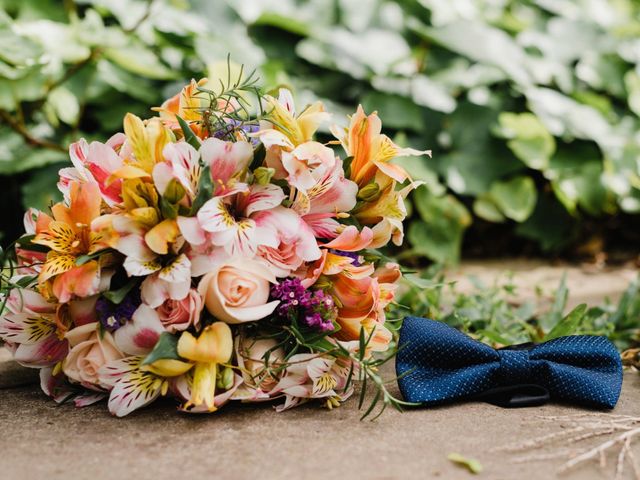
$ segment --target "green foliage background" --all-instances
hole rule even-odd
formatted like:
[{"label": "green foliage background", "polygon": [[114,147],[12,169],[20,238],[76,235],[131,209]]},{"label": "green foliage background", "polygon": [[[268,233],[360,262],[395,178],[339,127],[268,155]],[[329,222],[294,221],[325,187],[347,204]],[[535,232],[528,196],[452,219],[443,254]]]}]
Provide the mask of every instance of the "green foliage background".
[{"label": "green foliage background", "polygon": [[143,116],[192,77],[216,76],[228,52],[234,61],[258,69],[265,87],[291,86],[302,104],[321,97],[339,117],[348,114],[359,101],[368,110],[377,110],[397,142],[434,150],[433,160],[398,159],[416,178],[427,182],[411,196],[412,214],[408,235],[411,253],[444,263],[457,260],[465,231],[473,223],[505,224],[505,230],[538,243],[542,251],[553,251],[579,240],[584,222],[640,213],[640,3],[633,0],[307,0],[188,1],[184,0],[0,0],[0,173],[3,177],[0,199],[7,212],[2,217],[3,243],[20,232],[21,205],[44,207],[55,197],[56,172],[67,160],[66,145],[82,136],[103,141],[121,128],[122,117],[127,110]]}]

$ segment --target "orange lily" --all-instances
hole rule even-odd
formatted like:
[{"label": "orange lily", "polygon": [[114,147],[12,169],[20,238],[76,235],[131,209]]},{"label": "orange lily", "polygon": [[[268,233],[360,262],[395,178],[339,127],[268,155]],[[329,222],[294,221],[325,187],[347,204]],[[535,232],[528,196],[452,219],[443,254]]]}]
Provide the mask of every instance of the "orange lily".
[{"label": "orange lily", "polygon": [[348,129],[341,129],[335,126],[330,130],[339,141],[348,155],[353,157],[350,168],[351,172],[350,179],[356,182],[361,189],[373,179],[379,169],[386,175],[399,182],[405,181],[410,176],[403,168],[389,162],[394,158],[400,156],[408,156],[431,155],[431,151],[420,151],[409,148],[402,148],[397,145],[388,137],[381,133],[382,122],[375,111],[367,117],[361,105],[356,112],[352,117]]},{"label": "orange lily", "polygon": [[91,222],[100,216],[101,197],[99,188],[96,184],[73,182],[70,186],[70,202],[69,207],[61,202],[52,207],[53,218],[40,218],[36,227],[36,235],[33,242],[50,248],[38,278],[43,292],[48,291],[44,284],[53,277],[52,292],[62,304],[67,302],[74,296],[85,297],[98,293],[100,288],[100,265],[98,261],[91,260],[77,267],[76,261],[80,256],[92,254],[104,248],[100,234],[91,230]]},{"label": "orange lily", "polygon": [[201,126],[202,118],[202,110],[208,106],[209,98],[198,91],[198,87],[203,87],[207,85],[209,81],[207,78],[203,78],[197,82],[194,79],[178,93],[164,102],[160,107],[151,108],[159,113],[160,118],[166,126],[173,130],[177,130],[181,129],[176,116],[179,116],[186,121],[197,136],[201,138],[206,138],[207,131]]}]

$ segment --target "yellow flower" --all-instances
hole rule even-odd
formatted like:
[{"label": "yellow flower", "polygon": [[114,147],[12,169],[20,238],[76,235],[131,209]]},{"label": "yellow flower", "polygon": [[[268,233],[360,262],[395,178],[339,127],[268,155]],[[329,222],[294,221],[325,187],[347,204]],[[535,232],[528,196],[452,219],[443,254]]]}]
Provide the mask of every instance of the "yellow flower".
[{"label": "yellow flower", "polygon": [[230,360],[233,348],[232,334],[229,326],[223,322],[215,322],[204,329],[197,339],[190,332],[183,332],[178,343],[178,353],[181,357],[195,362],[208,363],[224,363]]},{"label": "yellow flower", "polygon": [[148,183],[139,178],[128,179],[123,182],[122,192],[123,204],[124,208],[127,212],[127,216],[143,227],[148,230],[157,224],[160,220],[160,213],[158,205],[159,200],[157,191],[152,183]]},{"label": "yellow flower", "polygon": [[128,179],[150,177],[155,165],[164,159],[162,152],[165,146],[176,139],[169,129],[165,127],[160,119],[156,117],[145,122],[133,114],[127,113],[124,120],[124,131],[129,146],[133,155],[125,159],[125,165],[117,170],[109,177],[110,182],[117,178]]},{"label": "yellow flower", "polygon": [[166,255],[169,251],[169,244],[175,243],[180,233],[177,223],[175,219],[166,219],[156,225],[145,234],[145,242],[154,253],[162,255]]},{"label": "yellow flower", "polygon": [[369,201],[363,201],[351,212],[361,225],[372,226],[374,237],[368,248],[379,248],[385,245],[391,240],[397,245],[401,245],[404,237],[403,222],[407,214],[404,200],[411,191],[419,186],[423,182],[412,182],[400,189],[396,188],[397,182],[382,172],[378,171],[373,182],[367,185],[376,185],[376,195]]},{"label": "yellow flower", "polygon": [[316,102],[310,105],[297,115],[296,115],[291,94],[287,89],[280,89],[279,99],[269,96],[265,96],[266,105],[266,110],[268,113],[268,120],[272,122],[276,130],[286,135],[294,146],[310,141],[321,123],[328,118],[329,114],[325,111],[321,102]]},{"label": "yellow flower", "polygon": [[174,359],[160,359],[150,364],[141,366],[141,370],[150,372],[161,377],[174,377],[179,376],[187,372],[193,367],[193,363],[184,362]]},{"label": "yellow flower", "polygon": [[218,364],[225,363],[231,359],[233,348],[233,342],[231,330],[225,322],[216,322],[203,330],[197,339],[190,332],[183,332],[178,342],[178,354],[183,358],[195,362],[191,384],[191,397],[184,406],[185,410],[192,406],[199,406],[204,404],[210,412],[215,411],[215,391],[218,368]]}]

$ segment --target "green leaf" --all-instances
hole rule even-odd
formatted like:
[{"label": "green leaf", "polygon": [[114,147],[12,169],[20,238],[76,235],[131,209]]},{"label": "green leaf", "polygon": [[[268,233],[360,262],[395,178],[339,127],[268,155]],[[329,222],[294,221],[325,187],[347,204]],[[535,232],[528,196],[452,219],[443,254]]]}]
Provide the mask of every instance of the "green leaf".
[{"label": "green leaf", "polygon": [[476,198],[473,204],[473,212],[479,217],[491,222],[498,223],[504,222],[506,219],[504,215],[494,201],[490,195],[483,195]]},{"label": "green leaf", "polygon": [[[53,172],[63,166],[61,162],[68,162],[68,155],[63,152],[45,149],[35,149],[24,144],[22,138],[12,133],[8,133],[4,135],[0,133],[0,174],[6,175],[10,174],[14,174],[42,167],[56,163],[57,165],[46,170],[46,174],[37,174],[30,180],[41,185],[37,188],[47,185],[46,194],[50,196],[55,196],[53,187],[58,179],[58,175]],[[41,196],[45,191],[36,189],[31,192],[36,196]],[[39,206],[46,208],[47,203],[38,203]],[[26,208],[37,205],[25,205]],[[29,188],[25,184],[22,188]]]},{"label": "green leaf", "polygon": [[178,354],[177,348],[178,342],[178,337],[167,332],[163,332],[160,336],[152,351],[145,357],[141,364],[142,365],[148,365],[158,360],[165,359],[181,360],[181,358]]},{"label": "green leaf", "polygon": [[102,293],[103,298],[104,297],[112,303],[117,305],[121,303],[129,292],[135,287],[136,287],[139,281],[137,278],[133,277],[134,278],[129,279],[127,283],[123,286],[115,290],[110,290]]},{"label": "green leaf", "polygon": [[602,148],[607,149],[611,144],[614,138],[619,137],[605,117],[595,108],[581,104],[561,93],[547,88],[530,88],[525,92],[529,107],[546,127],[554,136],[568,136],[593,141],[599,144]]},{"label": "green leaf", "polygon": [[474,459],[468,458],[458,453],[450,453],[447,457],[448,460],[461,466],[467,469],[470,473],[474,474],[478,474],[482,472],[483,467],[479,461]]},{"label": "green leaf", "polygon": [[492,342],[496,344],[504,345],[508,345],[512,343],[507,339],[501,335],[497,332],[485,329],[481,329],[477,331],[478,336],[483,336],[487,338]]},{"label": "green leaf", "polygon": [[493,183],[490,189],[489,194],[496,205],[505,216],[516,221],[521,222],[525,221],[531,214],[535,207],[537,199],[537,191],[532,178],[523,176],[519,176],[506,181],[498,181]]},{"label": "green leaf", "polygon": [[581,304],[576,307],[565,317],[558,323],[553,328],[545,337],[545,341],[568,335],[575,333],[584,317],[587,310],[587,304]]},{"label": "green leaf", "polygon": [[436,288],[440,287],[443,284],[432,281],[434,280],[423,278],[414,274],[406,274],[401,278],[407,282],[413,287],[423,290],[425,289]]},{"label": "green leaf", "polygon": [[633,70],[629,70],[624,77],[624,81],[626,89],[628,93],[627,101],[630,109],[637,115],[640,116],[640,73]]},{"label": "green leaf", "polygon": [[165,219],[173,219],[177,218],[179,211],[179,205],[174,203],[169,202],[165,197],[161,197],[159,203],[162,216]]},{"label": "green leaf", "polygon": [[[30,208],[36,208],[42,211],[46,211],[51,204],[62,200],[62,195],[57,187],[59,169],[67,164],[57,164],[47,166],[34,171],[30,174],[30,178],[21,184],[22,201],[22,205],[25,209]],[[43,153],[44,151],[40,150],[33,153]]]},{"label": "green leaf", "polygon": [[128,95],[136,99],[146,103],[152,105],[157,101],[157,93],[153,84],[149,81],[131,73],[109,61],[102,59],[97,64],[97,72],[101,81],[105,82],[110,86],[117,91]]},{"label": "green leaf", "polygon": [[451,195],[439,197],[433,195],[425,188],[418,188],[413,195],[413,199],[422,221],[413,221],[409,228],[408,237],[416,253],[427,256],[437,262],[448,263],[457,263],[464,231],[471,223],[471,217],[465,206]]},{"label": "green leaf", "polygon": [[376,90],[390,94],[400,95],[404,97],[411,98],[417,105],[426,107],[439,112],[450,113],[454,111],[456,107],[456,101],[450,93],[448,87],[424,75],[416,75],[411,78],[400,78],[396,76],[377,76],[372,79],[371,84]]},{"label": "green leaf", "polygon": [[427,27],[415,19],[409,20],[409,28],[421,36],[433,41],[454,52],[465,56],[477,62],[498,67],[511,77],[516,83],[525,85],[530,83],[532,77],[527,56],[523,48],[508,34],[487,24],[483,24],[479,18],[472,20],[457,20],[449,22],[445,25],[434,28]]},{"label": "green leaf", "polygon": [[184,196],[186,192],[183,186],[176,178],[170,180],[165,189],[163,196],[169,203],[175,204],[180,202]]},{"label": "green leaf", "polygon": [[176,179],[171,179],[168,184],[160,200],[160,207],[163,218],[168,219],[173,219],[177,218],[180,208],[179,203],[184,196],[186,192],[184,188]]},{"label": "green leaf", "polygon": [[443,125],[444,130],[437,138],[445,137],[450,145],[450,153],[442,154],[436,154],[431,162],[446,179],[447,185],[456,193],[460,195],[479,195],[487,192],[493,182],[522,171],[523,165],[502,143],[497,141],[487,126],[496,124],[498,116],[496,109],[472,104],[468,102],[460,102],[458,108],[448,117]]},{"label": "green leaf", "polygon": [[380,28],[370,28],[360,32],[352,32],[341,26],[326,28],[321,35],[311,36],[300,41],[296,46],[295,51],[298,56],[311,63],[323,67],[340,71],[356,79],[364,79],[372,73],[376,75],[385,75],[391,72],[395,64],[410,60],[411,50],[404,37],[399,32]]},{"label": "green leaf", "polygon": [[254,171],[254,175],[256,182],[260,185],[265,185],[269,184],[271,180],[275,173],[275,169],[268,167],[259,167]]},{"label": "green leaf", "polygon": [[42,49],[37,43],[26,37],[17,35],[7,27],[0,27],[0,43],[2,47],[0,50],[0,60],[8,63],[12,65],[25,66],[34,61],[43,53]]},{"label": "green leaf", "polygon": [[185,141],[193,147],[199,150],[201,143],[197,136],[193,132],[186,121],[179,116],[177,114],[176,117],[181,128],[184,136]]},{"label": "green leaf", "polygon": [[49,252],[50,248],[43,245],[32,243],[35,237],[34,233],[28,235],[24,235],[19,238],[15,243],[22,248],[29,251],[45,252]]},{"label": "green leaf", "polygon": [[264,25],[274,27],[301,36],[308,36],[310,32],[309,26],[305,23],[296,19],[294,16],[289,16],[281,15],[275,12],[264,12],[254,21],[253,25]]},{"label": "green leaf", "polygon": [[75,265],[77,266],[81,266],[92,260],[93,260],[99,257],[111,249],[105,249],[89,254],[81,255],[76,258]]},{"label": "green leaf", "polygon": [[535,241],[539,243],[543,251],[555,251],[561,249],[574,239],[574,232],[576,225],[575,219],[569,215],[563,206],[551,195],[545,195],[540,197],[532,215],[523,223],[517,226],[515,230],[517,234]]},{"label": "green leaf", "polygon": [[405,129],[419,131],[425,127],[422,109],[409,99],[398,95],[371,91],[361,98],[361,103],[366,112],[378,111],[380,117],[386,128]]},{"label": "green leaf", "polygon": [[565,207],[569,213],[576,214],[578,207],[590,214],[596,216],[605,213],[614,214],[617,209],[612,192],[608,192],[603,182],[604,172],[604,167],[595,148],[586,148],[576,145],[576,146],[559,150],[552,158],[545,175],[551,182],[552,188],[558,199]]},{"label": "green leaf", "polygon": [[58,87],[50,92],[47,101],[48,104],[52,109],[54,113],[60,120],[68,125],[75,125],[78,120],[80,112],[80,105],[78,99],[71,91],[64,87]]},{"label": "green leaf", "polygon": [[140,44],[130,44],[132,45],[116,48],[109,48],[104,51],[105,57],[118,65],[128,71],[146,78],[160,80],[168,80],[176,78],[177,74],[162,63],[152,51]]},{"label": "green leaf", "polygon": [[202,206],[207,201],[212,197],[213,191],[213,184],[210,172],[210,167],[207,165],[202,169],[198,187],[198,191],[190,210],[189,216],[194,216]]},{"label": "green leaf", "polygon": [[27,275],[16,280],[16,285],[17,285],[21,288],[28,288],[32,286],[34,282],[36,282],[38,277],[35,275]]},{"label": "green leaf", "polygon": [[514,154],[528,166],[533,169],[542,170],[548,166],[550,157],[555,151],[555,141],[549,132],[536,116],[530,113],[525,113],[519,114],[504,112],[499,115],[500,135],[510,140],[506,143]]}]

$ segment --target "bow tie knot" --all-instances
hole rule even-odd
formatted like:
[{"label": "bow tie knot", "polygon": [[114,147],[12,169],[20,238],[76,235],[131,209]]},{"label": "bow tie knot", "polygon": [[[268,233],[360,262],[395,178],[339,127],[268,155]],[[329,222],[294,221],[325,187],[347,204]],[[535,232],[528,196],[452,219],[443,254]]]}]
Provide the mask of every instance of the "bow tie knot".
[{"label": "bow tie knot", "polygon": [[471,338],[441,322],[408,316],[401,327],[396,365],[400,390],[407,401],[429,405],[443,404],[458,399],[485,399],[504,406],[523,406],[543,403],[549,398],[601,408],[613,408],[618,400],[622,383],[622,367],[619,353],[613,344],[605,337],[583,335],[562,337],[540,344],[523,344],[496,350]]},{"label": "bow tie knot", "polygon": [[529,350],[511,349],[502,349],[497,351],[500,358],[500,366],[498,373],[502,381],[511,383],[514,382],[526,382],[531,376],[534,364],[530,361]]}]

